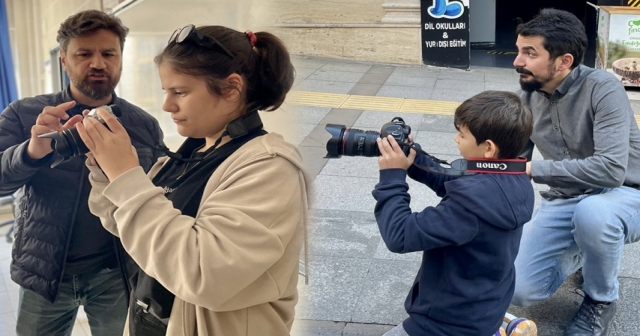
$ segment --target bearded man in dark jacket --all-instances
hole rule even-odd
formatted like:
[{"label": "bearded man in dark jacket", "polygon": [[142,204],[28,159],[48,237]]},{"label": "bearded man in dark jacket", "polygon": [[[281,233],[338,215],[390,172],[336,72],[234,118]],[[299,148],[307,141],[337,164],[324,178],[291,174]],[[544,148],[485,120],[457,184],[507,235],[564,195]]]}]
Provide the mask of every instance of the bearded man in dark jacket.
[{"label": "bearded man in dark jacket", "polygon": [[122,335],[127,312],[128,293],[127,278],[127,259],[117,240],[103,228],[98,218],[89,213],[88,202],[90,187],[84,154],[60,162],[61,156],[52,150],[51,139],[38,137],[42,134],[69,129],[83,119],[83,112],[99,106],[116,104],[121,110],[121,123],[142,142],[132,141],[142,166],[147,171],[161,154],[151,147],[164,146],[158,121],[141,109],[116,96],[114,89],[119,80],[122,69],[122,51],[128,30],[119,19],[99,11],[82,11],[70,17],[61,24],[57,38],[60,45],[61,62],[70,80],[70,85],[60,92],[21,99],[10,104],[0,115],[0,196],[6,196],[21,191],[16,219],[15,238],[12,254],[11,277],[20,287],[20,302],[17,321],[17,335],[67,335],[71,333],[79,306],[83,304],[93,336]]}]

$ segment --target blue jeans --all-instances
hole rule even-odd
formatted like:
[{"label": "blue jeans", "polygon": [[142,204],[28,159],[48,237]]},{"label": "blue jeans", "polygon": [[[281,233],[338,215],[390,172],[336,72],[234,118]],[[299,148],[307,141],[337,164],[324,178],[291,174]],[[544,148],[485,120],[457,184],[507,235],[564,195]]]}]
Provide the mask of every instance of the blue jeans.
[{"label": "blue jeans", "polygon": [[20,288],[20,296],[16,331],[18,336],[38,336],[42,335],[61,336],[70,336],[74,325],[79,306],[83,305],[87,316],[92,336],[122,336],[127,313],[127,300],[121,270],[117,269],[105,269],[98,272],[78,275],[64,275],[56,303],[52,304],[41,296],[33,291]]},{"label": "blue jeans", "polygon": [[519,306],[527,306],[546,299],[552,295],[567,277],[581,267],[584,279],[583,291],[594,300],[607,302],[617,300],[619,287],[618,276],[624,244],[638,241],[640,237],[640,191],[626,186],[612,189],[602,189],[593,194],[567,199],[543,200],[530,222],[524,226],[519,253],[515,261],[516,273],[516,286],[512,303]]}]

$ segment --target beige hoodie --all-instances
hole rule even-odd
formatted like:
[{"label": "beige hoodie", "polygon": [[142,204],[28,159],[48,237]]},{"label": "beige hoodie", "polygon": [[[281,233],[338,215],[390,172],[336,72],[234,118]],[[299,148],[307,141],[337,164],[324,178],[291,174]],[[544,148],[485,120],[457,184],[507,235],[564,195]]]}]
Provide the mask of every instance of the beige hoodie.
[{"label": "beige hoodie", "polygon": [[[307,211],[307,189],[300,155],[296,148],[276,134],[268,134],[249,141],[220,165],[207,182],[196,218],[183,216],[164,195],[164,190],[152,184],[151,179],[168,159],[162,157],[147,176],[140,167],[129,170],[110,184],[99,168],[90,166],[90,180],[93,187],[89,200],[90,211],[100,217],[105,228],[120,238],[125,249],[140,267],[176,296],[168,325],[168,335],[263,336],[280,336],[289,334],[294,319],[294,308],[298,300],[297,288],[300,250]],[[127,323],[124,335],[129,335]]]}]

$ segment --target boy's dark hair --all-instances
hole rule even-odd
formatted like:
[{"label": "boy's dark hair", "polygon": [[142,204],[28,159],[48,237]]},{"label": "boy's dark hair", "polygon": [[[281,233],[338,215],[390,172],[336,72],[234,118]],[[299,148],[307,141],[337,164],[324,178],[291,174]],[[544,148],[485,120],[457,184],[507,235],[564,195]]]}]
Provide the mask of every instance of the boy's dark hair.
[{"label": "boy's dark hair", "polygon": [[74,38],[85,37],[93,34],[102,29],[110,31],[119,37],[121,50],[123,50],[126,37],[128,33],[129,29],[123,25],[120,19],[112,15],[110,15],[98,10],[88,10],[80,12],[69,17],[61,24],[57,34],[57,41],[60,45],[61,50],[66,52],[70,39]]},{"label": "boy's dark hair", "polygon": [[572,55],[574,59],[571,69],[577,67],[583,60],[587,44],[587,38],[584,25],[576,16],[569,12],[556,9],[548,8],[543,10],[531,20],[518,26],[516,31],[519,36],[531,37],[538,36],[544,38],[543,45],[550,55],[550,59],[554,59],[560,56],[568,53]]},{"label": "boy's dark hair", "polygon": [[168,64],[175,72],[200,78],[205,81],[210,92],[219,96],[235,88],[227,86],[224,80],[233,73],[241,75],[245,82],[242,94],[244,98],[244,104],[240,107],[250,111],[256,110],[267,111],[274,111],[283,103],[294,82],[295,72],[287,49],[281,40],[269,32],[255,32],[255,46],[246,33],[222,26],[203,26],[195,28],[202,37],[209,37],[218,42],[233,54],[233,58],[229,57],[225,52],[201,46],[193,42],[187,41],[180,43],[171,42],[154,60],[157,65],[164,63]]},{"label": "boy's dark hair", "polygon": [[478,145],[488,140],[492,140],[498,147],[498,158],[505,159],[517,158],[532,134],[532,114],[515,93],[504,91],[485,91],[465,100],[456,110],[454,116],[454,122],[456,129],[462,126],[467,127],[476,140]]}]

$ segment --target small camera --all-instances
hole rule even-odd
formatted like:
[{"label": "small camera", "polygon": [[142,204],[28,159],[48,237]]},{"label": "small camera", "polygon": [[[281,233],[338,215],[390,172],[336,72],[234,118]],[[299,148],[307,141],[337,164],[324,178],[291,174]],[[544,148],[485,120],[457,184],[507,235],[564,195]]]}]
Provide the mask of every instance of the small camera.
[{"label": "small camera", "polygon": [[377,138],[385,138],[390,135],[402,146],[405,154],[408,155],[410,149],[408,138],[411,132],[411,127],[405,124],[404,120],[399,117],[395,117],[389,122],[383,124],[380,132],[372,131],[366,131],[353,128],[349,128],[344,125],[332,124],[326,124],[325,129],[332,135],[328,141],[326,146],[327,152],[326,158],[339,158],[343,155],[348,156],[356,156],[375,157],[380,156],[380,152],[376,142]]},{"label": "small camera", "polygon": [[[79,136],[76,126],[70,128],[61,132],[53,132],[40,135],[39,138],[48,138],[52,139],[51,144],[52,150],[63,158],[53,165],[56,165],[63,161],[70,159],[70,158],[83,155],[90,152]],[[89,117],[94,118],[99,121],[104,125],[107,126],[105,121],[98,115],[97,111],[101,108],[116,116],[117,117],[121,115],[120,112],[119,107],[115,105],[105,105],[93,109],[84,117]]]}]

